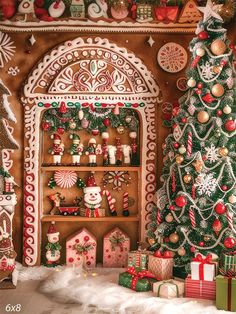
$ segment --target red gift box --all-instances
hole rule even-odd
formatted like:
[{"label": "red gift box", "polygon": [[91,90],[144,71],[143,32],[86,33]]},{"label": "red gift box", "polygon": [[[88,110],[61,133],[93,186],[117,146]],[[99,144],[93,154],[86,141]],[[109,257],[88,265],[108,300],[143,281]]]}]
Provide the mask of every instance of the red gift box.
[{"label": "red gift box", "polygon": [[191,277],[187,277],[185,280],[185,297],[194,298],[206,299],[211,300],[215,300],[216,298],[216,282],[214,281],[196,280],[192,280]]},{"label": "red gift box", "polygon": [[177,6],[167,6],[163,7],[156,7],[154,8],[156,19],[161,22],[169,23],[171,22],[175,22],[177,18],[178,12],[179,7]]}]

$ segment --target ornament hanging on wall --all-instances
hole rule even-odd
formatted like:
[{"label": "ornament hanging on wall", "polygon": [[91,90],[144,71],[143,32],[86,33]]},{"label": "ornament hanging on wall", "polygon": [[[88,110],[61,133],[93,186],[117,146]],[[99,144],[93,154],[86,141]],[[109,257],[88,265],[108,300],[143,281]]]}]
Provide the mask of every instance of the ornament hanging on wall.
[{"label": "ornament hanging on wall", "polygon": [[60,171],[56,171],[54,175],[54,178],[57,185],[62,188],[71,188],[77,181],[77,176],[76,172],[72,171],[62,170],[58,170]]},{"label": "ornament hanging on wall", "polygon": [[187,78],[185,77],[181,77],[177,79],[176,84],[177,88],[181,91],[186,91],[189,87],[187,84]]},{"label": "ornament hanging on wall", "polygon": [[185,49],[180,45],[173,42],[169,42],[161,47],[158,52],[157,59],[159,66],[165,71],[171,73],[176,73],[182,70],[183,70],[187,63],[187,53]]},{"label": "ornament hanging on wall", "polygon": [[151,48],[153,46],[155,42],[152,37],[151,35],[148,40],[147,41],[147,42]]},{"label": "ornament hanging on wall", "polygon": [[131,178],[129,172],[127,171],[107,171],[109,172],[105,172],[102,182],[104,187],[105,187],[109,184],[112,184],[113,186],[113,190],[121,191],[123,183],[124,185],[129,186]]}]

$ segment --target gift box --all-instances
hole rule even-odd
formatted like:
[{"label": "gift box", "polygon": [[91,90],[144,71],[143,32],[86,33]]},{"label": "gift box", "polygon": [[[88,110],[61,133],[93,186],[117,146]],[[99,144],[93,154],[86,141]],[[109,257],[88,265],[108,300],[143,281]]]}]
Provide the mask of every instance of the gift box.
[{"label": "gift box", "polygon": [[103,267],[127,267],[128,252],[130,251],[130,239],[127,234],[117,227],[116,227],[106,234],[103,239]]},{"label": "gift box", "polygon": [[131,267],[127,268],[126,272],[119,274],[119,285],[129,288],[138,292],[143,292],[152,290],[152,286],[157,280],[154,275],[150,272],[146,270],[141,270],[134,267]]},{"label": "gift box", "polygon": [[225,276],[219,274],[216,278],[216,305],[217,309],[236,312],[236,272],[233,273],[229,271],[225,273]]},{"label": "gift box", "polygon": [[211,300],[215,300],[216,294],[216,283],[215,281],[195,280],[191,279],[191,278],[189,275],[185,280],[185,297],[194,298],[198,298]]},{"label": "gift box", "polygon": [[66,239],[66,264],[69,265],[74,266],[78,266],[82,264],[87,267],[96,267],[96,249],[97,245],[96,238],[85,228],[84,227],[81,231],[77,232]]},{"label": "gift box", "polygon": [[195,258],[192,259],[191,266],[191,278],[194,280],[198,280],[213,281],[215,276],[216,269],[216,265],[212,262],[212,257],[210,254],[206,257],[202,256],[201,254],[197,254]]},{"label": "gift box", "polygon": [[225,271],[232,270],[236,272],[236,250],[235,252],[231,252],[225,253],[222,254],[222,267]]},{"label": "gift box", "polygon": [[157,21],[168,23],[173,22],[175,22],[177,18],[179,7],[177,6],[166,6],[162,7],[155,7],[154,10]]},{"label": "gift box", "polygon": [[161,256],[163,257],[157,257],[153,255],[150,255],[149,258],[148,266],[148,270],[154,274],[155,276],[161,280],[167,280],[172,278],[173,276],[173,264],[174,266],[173,258],[171,257],[167,257]]},{"label": "gift box", "polygon": [[156,297],[166,298],[171,299],[169,298],[183,297],[184,293],[185,283],[180,281],[174,280],[166,280],[168,281],[163,281],[157,282],[153,284],[153,292],[158,296]]},{"label": "gift box", "polygon": [[133,251],[129,252],[128,257],[128,267],[133,267],[131,266],[137,267],[141,269],[147,269],[148,267],[148,263],[149,255],[154,254],[150,251],[142,250],[135,250],[137,251]]}]

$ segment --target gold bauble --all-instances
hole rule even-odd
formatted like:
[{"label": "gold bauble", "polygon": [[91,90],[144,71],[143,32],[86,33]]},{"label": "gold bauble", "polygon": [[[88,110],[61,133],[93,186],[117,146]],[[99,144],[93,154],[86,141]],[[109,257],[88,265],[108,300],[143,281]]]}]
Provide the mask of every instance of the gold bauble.
[{"label": "gold bauble", "polygon": [[204,237],[204,241],[207,242],[211,240],[211,235],[205,235]]},{"label": "gold bauble", "polygon": [[220,84],[218,83],[214,85],[211,90],[212,95],[216,97],[220,97],[223,96],[224,92],[225,92],[224,89],[224,87]]},{"label": "gold bauble", "polygon": [[179,256],[184,256],[186,254],[186,250],[182,247],[180,247],[177,252]]},{"label": "gold bauble", "polygon": [[219,39],[217,39],[213,41],[211,45],[211,50],[213,54],[218,56],[224,54],[225,50],[226,52],[226,48],[227,48],[225,43],[223,43],[225,42]]},{"label": "gold bauble", "polygon": [[228,150],[226,147],[221,147],[219,150],[219,152],[220,156],[225,157],[223,156],[227,156],[229,151]]},{"label": "gold bauble", "polygon": [[232,194],[232,196],[231,194],[228,198],[228,200],[231,204],[235,204],[236,202],[236,196]]},{"label": "gold bauble", "polygon": [[228,105],[227,105],[223,108],[223,112],[226,114],[230,114],[232,111],[231,107]]},{"label": "gold bauble", "polygon": [[156,243],[155,239],[151,238],[148,238],[148,242],[151,246],[155,244]]},{"label": "gold bauble", "polygon": [[225,2],[218,10],[218,12],[222,18],[225,23],[229,23],[234,16],[235,12],[235,0],[226,0],[223,2]]},{"label": "gold bauble", "polygon": [[179,240],[179,235],[176,233],[172,233],[171,235],[170,233],[169,239],[171,243],[177,243]]},{"label": "gold bauble", "polygon": [[208,112],[204,111],[199,111],[201,112],[198,112],[197,116],[197,120],[201,123],[205,123],[208,122],[209,118],[209,116]]},{"label": "gold bauble", "polygon": [[171,213],[169,213],[165,218],[166,222],[172,222],[173,221],[173,217]]},{"label": "gold bauble", "polygon": [[222,67],[220,66],[214,66],[213,68],[213,72],[216,74],[218,74],[222,71]]},{"label": "gold bauble", "polygon": [[183,181],[186,183],[190,183],[192,179],[192,176],[190,174],[186,174],[185,176],[184,174]]},{"label": "gold bauble", "polygon": [[184,157],[181,155],[177,155],[176,158],[176,162],[177,164],[181,164],[184,160]]}]

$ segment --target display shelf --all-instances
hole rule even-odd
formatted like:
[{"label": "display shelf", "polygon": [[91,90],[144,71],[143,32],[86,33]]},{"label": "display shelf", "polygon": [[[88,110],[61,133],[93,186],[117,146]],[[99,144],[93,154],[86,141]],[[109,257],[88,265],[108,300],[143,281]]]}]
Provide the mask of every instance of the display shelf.
[{"label": "display shelf", "polygon": [[115,222],[113,223],[120,222],[127,222],[131,221],[135,222],[136,220],[137,222],[139,221],[139,217],[136,215],[126,217],[124,216],[109,216],[97,218],[95,217],[88,218],[90,217],[73,216],[53,215],[46,215],[41,218],[42,222],[49,222],[53,221],[60,222]]},{"label": "display shelf", "polygon": [[66,165],[59,166],[61,165],[49,166],[43,165],[41,168],[42,171],[48,171],[67,170],[71,170],[84,172],[87,171],[92,171],[96,172],[101,171],[130,171],[137,172],[140,170],[140,166],[98,166],[94,167],[86,166],[64,166]]}]

